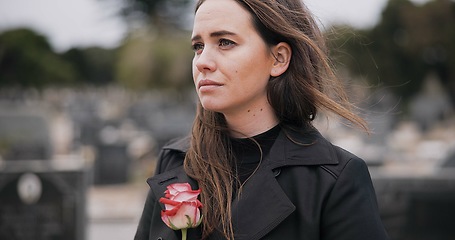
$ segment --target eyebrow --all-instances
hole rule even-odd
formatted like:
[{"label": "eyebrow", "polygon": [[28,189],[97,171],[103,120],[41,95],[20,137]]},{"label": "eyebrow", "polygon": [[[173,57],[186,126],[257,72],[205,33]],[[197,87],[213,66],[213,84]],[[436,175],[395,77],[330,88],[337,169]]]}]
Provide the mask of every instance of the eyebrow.
[{"label": "eyebrow", "polygon": [[[237,35],[238,34],[229,31],[223,30],[219,31],[211,32],[210,37],[214,38],[212,37],[219,37],[228,35],[231,36]],[[192,41],[198,41],[202,39],[203,38],[199,35],[197,35],[191,38]]]}]

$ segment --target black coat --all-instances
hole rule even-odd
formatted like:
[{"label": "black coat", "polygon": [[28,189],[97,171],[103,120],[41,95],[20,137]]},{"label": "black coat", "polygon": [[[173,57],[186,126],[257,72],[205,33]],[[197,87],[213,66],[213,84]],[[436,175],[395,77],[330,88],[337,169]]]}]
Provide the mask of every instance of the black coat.
[{"label": "black coat", "polygon": [[[321,136],[318,131],[313,129],[304,133],[292,133],[291,139],[282,131],[258,170],[245,184],[240,199],[234,199],[232,216],[235,232],[235,240],[253,240],[257,239],[280,240],[381,240],[388,239],[379,215],[376,197],[366,163],[354,155],[338,147],[334,146]],[[188,182],[196,189],[198,184],[188,177],[183,170],[182,163],[188,144],[187,139],[167,144],[161,152],[157,168],[157,175],[147,180],[151,189],[148,195],[136,235],[135,240],[180,240],[180,231],[173,231],[161,221],[160,212],[163,207],[158,201],[169,184],[177,182]],[[188,230],[188,240],[200,239],[200,228]],[[221,239],[214,235],[211,239]]]}]

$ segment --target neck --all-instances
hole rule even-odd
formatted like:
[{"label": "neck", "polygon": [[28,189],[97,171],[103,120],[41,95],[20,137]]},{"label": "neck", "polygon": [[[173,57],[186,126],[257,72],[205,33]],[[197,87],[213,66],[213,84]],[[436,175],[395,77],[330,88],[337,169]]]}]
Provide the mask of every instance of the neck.
[{"label": "neck", "polygon": [[224,114],[226,120],[232,137],[237,138],[253,137],[268,130],[272,128],[278,124],[278,120],[271,106],[268,104],[264,106],[260,106],[249,108],[236,114]]}]

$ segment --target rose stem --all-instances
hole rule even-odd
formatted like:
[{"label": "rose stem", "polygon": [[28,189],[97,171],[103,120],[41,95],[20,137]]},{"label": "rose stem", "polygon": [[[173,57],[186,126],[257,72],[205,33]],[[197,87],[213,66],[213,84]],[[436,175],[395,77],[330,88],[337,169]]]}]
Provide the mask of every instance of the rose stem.
[{"label": "rose stem", "polygon": [[182,240],[186,240],[187,238],[187,229],[185,228],[186,229],[181,229],[182,233]]}]

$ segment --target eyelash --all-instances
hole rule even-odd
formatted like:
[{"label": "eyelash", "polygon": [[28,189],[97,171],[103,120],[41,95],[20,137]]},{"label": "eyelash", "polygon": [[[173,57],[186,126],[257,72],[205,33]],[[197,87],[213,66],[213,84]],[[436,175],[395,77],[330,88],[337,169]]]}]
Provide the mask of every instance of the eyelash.
[{"label": "eyelash", "polygon": [[[224,48],[228,48],[236,44],[234,41],[226,39],[220,39],[218,45],[219,47]],[[192,44],[192,50],[197,53],[198,52],[203,50],[204,48],[204,44],[199,42],[197,43]]]},{"label": "eyelash", "polygon": [[199,52],[197,51],[203,50],[204,46],[202,43],[194,43],[196,44],[192,44],[192,50],[195,52]]},{"label": "eyelash", "polygon": [[233,45],[235,45],[235,42],[231,40],[225,39],[220,39],[219,42],[219,46],[221,47],[225,47]]}]

